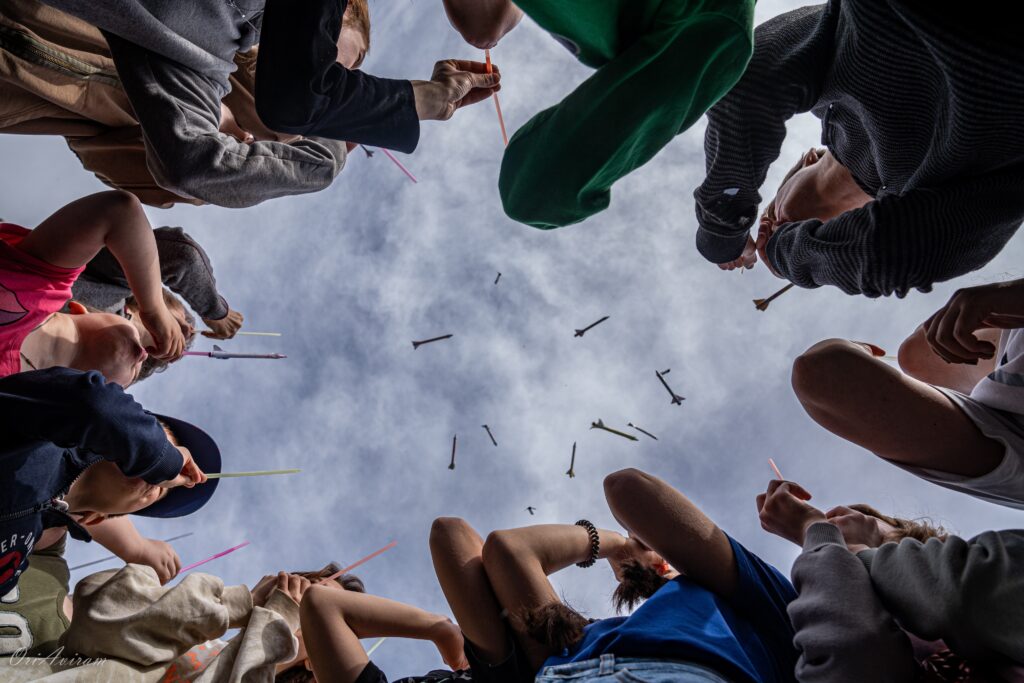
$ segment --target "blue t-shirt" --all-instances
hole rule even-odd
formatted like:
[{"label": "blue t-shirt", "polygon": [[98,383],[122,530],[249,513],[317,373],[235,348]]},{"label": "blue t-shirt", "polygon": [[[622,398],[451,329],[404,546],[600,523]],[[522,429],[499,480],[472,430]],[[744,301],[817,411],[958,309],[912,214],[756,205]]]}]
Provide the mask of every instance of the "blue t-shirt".
[{"label": "blue t-shirt", "polygon": [[629,616],[604,619],[586,626],[583,640],[573,651],[546,660],[545,667],[598,658],[601,654],[686,661],[705,665],[738,682],[765,683],[795,682],[794,671],[798,654],[793,645],[794,632],[786,612],[787,604],[797,596],[790,580],[730,537],[739,575],[737,594],[733,600],[727,601],[683,576],[670,581]]}]

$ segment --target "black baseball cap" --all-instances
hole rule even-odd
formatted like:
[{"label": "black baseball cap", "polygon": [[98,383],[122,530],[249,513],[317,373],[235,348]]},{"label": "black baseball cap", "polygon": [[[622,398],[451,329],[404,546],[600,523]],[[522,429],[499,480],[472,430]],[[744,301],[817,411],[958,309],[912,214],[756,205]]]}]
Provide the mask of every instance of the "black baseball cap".
[{"label": "black baseball cap", "polygon": [[[139,516],[162,518],[180,517],[191,514],[205,505],[212,497],[219,483],[219,479],[213,479],[190,488],[182,486],[170,489],[164,497],[147,507],[133,513]],[[161,415],[153,415],[159,420],[166,424],[173,433],[179,445],[189,450],[194,461],[204,473],[220,473],[222,467],[220,451],[216,443],[206,432],[191,424],[175,418]]]}]

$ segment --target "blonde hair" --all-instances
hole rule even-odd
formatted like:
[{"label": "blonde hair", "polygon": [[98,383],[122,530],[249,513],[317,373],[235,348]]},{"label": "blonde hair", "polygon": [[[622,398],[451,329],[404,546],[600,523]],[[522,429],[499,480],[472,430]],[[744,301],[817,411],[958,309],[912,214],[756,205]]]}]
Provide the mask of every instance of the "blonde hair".
[{"label": "blonde hair", "polygon": [[944,541],[950,534],[941,526],[935,526],[927,520],[911,520],[885,515],[870,505],[864,504],[854,504],[847,507],[880,520],[895,528],[884,538],[888,542],[897,542],[906,538],[914,539],[923,543],[932,538],[936,538]]},{"label": "blonde hair", "polygon": [[343,25],[347,24],[358,29],[365,39],[367,53],[370,48],[370,14],[367,0],[349,0],[343,18]]}]

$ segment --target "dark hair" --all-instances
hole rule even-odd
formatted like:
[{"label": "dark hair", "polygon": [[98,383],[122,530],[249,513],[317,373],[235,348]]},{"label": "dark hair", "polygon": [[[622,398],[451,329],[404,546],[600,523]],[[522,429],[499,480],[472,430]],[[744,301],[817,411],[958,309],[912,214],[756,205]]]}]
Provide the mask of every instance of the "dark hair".
[{"label": "dark hair", "polygon": [[[169,310],[180,310],[187,324],[195,330],[196,324],[195,317],[169,289],[163,287],[162,292],[164,302]],[[168,368],[170,363],[150,356],[142,363],[136,383],[148,378],[154,374],[163,372]],[[124,308],[126,312],[130,308],[138,311],[138,305],[134,296],[129,296],[125,301]],[[185,343],[186,350],[191,348],[195,339],[195,333],[186,338]]]},{"label": "dark hair", "polygon": [[912,520],[885,515],[870,505],[864,504],[851,504],[849,508],[883,521],[896,529],[885,536],[885,542],[897,542],[905,538],[910,538],[923,543],[932,538],[944,540],[948,537],[948,532],[941,526],[935,526],[927,520]]},{"label": "dark hair", "polygon": [[572,647],[582,639],[585,627],[592,621],[559,600],[542,606],[525,610],[521,616],[512,616],[513,621],[517,621],[519,629],[525,632],[533,639],[547,647],[550,653],[556,654]]},{"label": "dark hair", "polygon": [[637,605],[650,597],[669,581],[652,568],[633,560],[622,563],[622,578],[613,594],[612,601],[617,613],[632,609]]},{"label": "dark hair", "polygon": [[[301,664],[297,664],[282,671],[275,676],[274,683],[317,683],[314,674]],[[299,571],[291,573],[307,579],[314,583],[333,575],[342,568],[337,562],[331,562],[321,569],[313,571]],[[343,574],[333,580],[346,590],[361,593],[366,593],[365,587],[361,579],[351,574]]]}]

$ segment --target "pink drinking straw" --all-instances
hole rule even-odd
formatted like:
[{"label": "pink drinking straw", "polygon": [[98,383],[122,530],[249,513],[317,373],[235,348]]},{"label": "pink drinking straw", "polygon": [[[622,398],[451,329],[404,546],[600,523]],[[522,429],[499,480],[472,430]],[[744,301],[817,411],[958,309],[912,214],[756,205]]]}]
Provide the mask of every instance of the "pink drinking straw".
[{"label": "pink drinking straw", "polygon": [[418,183],[418,181],[414,175],[386,148],[381,148],[384,154],[414,183]]},{"label": "pink drinking straw", "polygon": [[[507,146],[509,142],[497,92],[492,94],[499,122],[501,133],[505,146]],[[493,69],[490,56],[489,50],[485,50],[485,56],[487,72],[488,74],[493,73]]]},{"label": "pink drinking straw", "polygon": [[317,582],[321,584],[332,581],[340,576],[378,556],[397,545],[397,541],[393,541],[353,564],[346,567],[323,579]]},{"label": "pink drinking straw", "polygon": [[250,544],[249,540],[219,553],[212,556],[184,567],[178,572],[180,574],[206,563],[229,554]]},{"label": "pink drinking straw", "polygon": [[777,479],[783,481],[785,480],[781,472],[772,458],[768,458],[768,462],[774,473]]}]

